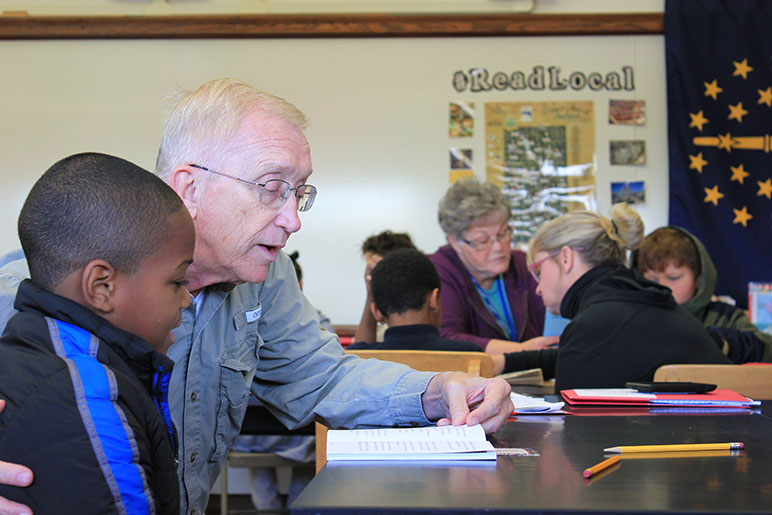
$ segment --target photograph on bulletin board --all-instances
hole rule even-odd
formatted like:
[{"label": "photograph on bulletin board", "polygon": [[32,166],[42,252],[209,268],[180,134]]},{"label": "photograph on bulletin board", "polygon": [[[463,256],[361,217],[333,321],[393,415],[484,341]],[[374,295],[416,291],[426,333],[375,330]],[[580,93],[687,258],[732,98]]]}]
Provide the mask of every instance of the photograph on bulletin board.
[{"label": "photograph on bulletin board", "polygon": [[629,182],[611,182],[611,201],[613,205],[620,202],[625,202],[632,205],[637,204],[643,204],[645,201],[645,186],[643,181],[633,181]]},{"label": "photograph on bulletin board", "polygon": [[472,149],[454,148],[450,148],[450,168],[453,170],[473,170],[473,163],[472,158],[473,154]]},{"label": "photograph on bulletin board", "polygon": [[610,164],[615,165],[642,165],[646,163],[646,150],[645,141],[641,140],[628,140],[626,141],[610,141]]},{"label": "photograph on bulletin board", "polygon": [[540,225],[567,212],[579,209],[597,211],[597,204],[595,191],[594,160],[595,138],[593,101],[566,101],[560,102],[485,103],[486,147],[486,176],[489,181],[499,185],[512,206],[513,216],[511,222],[514,243],[522,247],[528,242]]},{"label": "photograph on bulletin board", "polygon": [[641,100],[609,100],[609,123],[613,125],[633,125],[640,126],[645,125],[646,116],[645,101]]},{"label": "photograph on bulletin board", "polygon": [[474,102],[450,102],[449,107],[449,136],[453,138],[470,137],[474,136]]}]

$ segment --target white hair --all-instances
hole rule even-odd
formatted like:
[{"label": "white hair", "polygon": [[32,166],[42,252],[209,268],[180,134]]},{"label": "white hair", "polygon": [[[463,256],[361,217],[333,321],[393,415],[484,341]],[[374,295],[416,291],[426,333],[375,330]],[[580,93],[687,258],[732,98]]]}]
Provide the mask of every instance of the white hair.
[{"label": "white hair", "polygon": [[214,168],[218,167],[238,142],[232,141],[232,136],[239,128],[244,118],[255,113],[284,120],[302,131],[307,127],[306,116],[292,104],[281,98],[256,89],[241,80],[222,78],[207,82],[194,92],[183,91],[176,95],[177,99],[166,120],[155,172],[162,179],[168,181],[174,169],[180,165],[197,163]]}]

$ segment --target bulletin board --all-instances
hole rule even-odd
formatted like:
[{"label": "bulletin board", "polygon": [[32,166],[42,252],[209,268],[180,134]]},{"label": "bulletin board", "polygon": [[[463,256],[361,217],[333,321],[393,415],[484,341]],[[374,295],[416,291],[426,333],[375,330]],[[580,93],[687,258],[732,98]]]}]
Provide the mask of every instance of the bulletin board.
[{"label": "bulletin board", "polygon": [[[433,24],[425,17],[423,30],[403,19],[403,33],[373,37],[373,17],[353,20],[358,29],[332,36],[309,29],[303,34],[292,34],[294,25],[285,22],[283,34],[239,35],[236,25],[206,24],[209,32],[169,34],[125,29],[126,21],[121,19],[117,34],[55,33],[48,38],[37,20],[29,20],[26,33],[34,39],[23,39],[0,22],[0,61],[6,66],[0,86],[0,178],[0,214],[7,223],[0,225],[0,253],[17,248],[16,220],[24,198],[35,180],[56,160],[76,152],[95,151],[119,155],[151,170],[154,166],[165,112],[175,91],[195,88],[209,79],[231,76],[288,99],[307,114],[314,172],[309,181],[320,190],[314,209],[300,215],[304,227],[289,239],[286,251],[299,250],[306,296],[337,324],[357,324],[364,300],[364,263],[359,248],[365,237],[385,229],[408,232],[421,250],[432,252],[445,242],[437,221],[437,203],[451,182],[450,148],[469,150],[468,169],[481,179],[486,177],[485,105],[489,103],[540,102],[581,102],[593,105],[594,147],[588,150],[594,168],[599,212],[609,213],[612,181],[645,182],[646,202],[637,207],[649,229],[666,223],[668,198],[664,45],[659,14],[643,30],[614,18],[603,35],[587,35],[591,23],[562,21],[554,16],[481,18],[471,25]],[[475,91],[459,87],[458,73],[471,77],[473,70],[487,70],[491,78],[498,73],[531,75],[537,67],[557,68],[566,80],[575,73],[608,75],[630,66],[634,81],[633,89],[575,88],[569,82],[565,89],[496,87]],[[645,125],[616,125],[608,123],[610,100],[646,100]],[[450,102],[475,103],[477,128],[471,136],[452,137],[448,130]],[[645,164],[610,164],[609,142],[613,140],[646,141]],[[76,23],[69,31],[104,30],[112,21],[86,29]],[[579,36],[560,33],[560,26],[572,28]],[[519,20],[521,32],[504,25]],[[541,26],[540,35],[522,35]],[[488,33],[476,30],[489,22]]]}]

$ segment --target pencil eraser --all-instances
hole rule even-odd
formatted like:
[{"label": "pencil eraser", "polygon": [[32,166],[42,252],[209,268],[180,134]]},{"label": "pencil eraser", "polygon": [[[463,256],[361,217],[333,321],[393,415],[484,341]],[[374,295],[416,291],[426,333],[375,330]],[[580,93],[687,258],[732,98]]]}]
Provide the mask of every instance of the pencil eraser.
[{"label": "pencil eraser", "polygon": [[590,470],[585,470],[583,473],[583,477],[586,478],[590,478],[592,474]]}]

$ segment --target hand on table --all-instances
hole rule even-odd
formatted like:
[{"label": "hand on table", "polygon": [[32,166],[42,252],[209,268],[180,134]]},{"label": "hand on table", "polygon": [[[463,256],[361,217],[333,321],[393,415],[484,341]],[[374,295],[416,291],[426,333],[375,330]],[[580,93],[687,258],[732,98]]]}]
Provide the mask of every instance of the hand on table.
[{"label": "hand on table", "polygon": [[422,396],[422,403],[426,416],[431,420],[437,420],[437,425],[469,425],[482,424],[487,433],[493,433],[504,425],[514,408],[509,396],[512,387],[504,380],[478,377],[458,372],[443,372],[433,377]]}]

